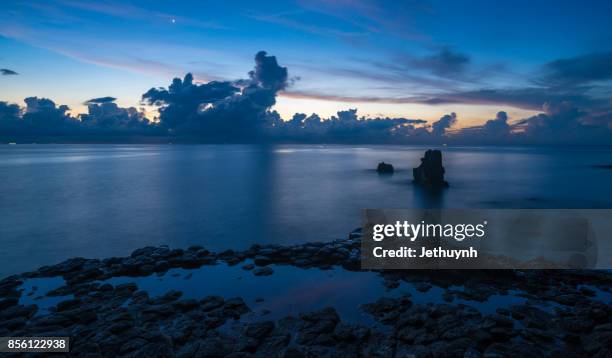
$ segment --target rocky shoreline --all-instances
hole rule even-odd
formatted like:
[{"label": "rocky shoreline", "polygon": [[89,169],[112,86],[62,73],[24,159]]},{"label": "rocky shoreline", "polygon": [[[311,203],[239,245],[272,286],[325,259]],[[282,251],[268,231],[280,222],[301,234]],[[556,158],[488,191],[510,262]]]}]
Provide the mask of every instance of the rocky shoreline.
[{"label": "rocky shoreline", "polygon": [[[155,274],[160,275],[173,268],[195,269],[218,264],[237,265],[257,276],[274,275],[274,269],[286,264],[303,268],[360,271],[360,233],[355,231],[347,239],[326,243],[310,243],[292,246],[256,245],[245,251],[211,252],[198,245],[184,250],[165,247],[147,247],[134,251],[129,257],[115,257],[102,260],[75,258],[30,272],[8,277],[0,281],[0,336],[71,336],[71,356],[182,357],[266,357],[373,356],[377,357],[440,356],[494,357],[511,355],[530,356],[588,356],[607,357],[612,355],[612,308],[610,300],[599,297],[599,293],[610,294],[612,287],[612,274],[600,271],[436,270],[378,271],[385,286],[392,291],[403,282],[413,284],[419,292],[425,292],[436,286],[444,289],[443,302],[416,303],[408,293],[395,298],[383,297],[373,302],[363,302],[362,309],[378,323],[374,326],[343,322],[334,306],[276,320],[244,320],[252,308],[240,297],[207,296],[198,299],[184,298],[180,290],[153,297],[133,283],[113,285],[101,282],[114,277],[144,277]],[[71,297],[56,304],[46,314],[40,314],[38,306],[22,304],[22,283],[28,279],[62,277],[66,284],[45,294],[49,296]],[[455,301],[485,302],[494,295],[506,295],[510,292],[526,299],[525,303],[499,308],[492,314],[483,314],[473,307]]]}]

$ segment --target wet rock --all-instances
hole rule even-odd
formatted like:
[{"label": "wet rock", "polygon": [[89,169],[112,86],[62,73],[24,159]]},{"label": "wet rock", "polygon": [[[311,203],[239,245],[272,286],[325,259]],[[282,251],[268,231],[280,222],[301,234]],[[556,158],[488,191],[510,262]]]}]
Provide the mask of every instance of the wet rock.
[{"label": "wet rock", "polygon": [[248,313],[250,310],[241,297],[236,297],[225,301],[223,308],[223,314],[227,317],[237,319],[239,319],[241,315]]},{"label": "wet rock", "polygon": [[3,310],[9,307],[17,305],[18,301],[18,299],[14,298],[8,298],[0,300],[0,310]]},{"label": "wet rock", "polygon": [[144,339],[140,338],[137,338],[129,340],[120,347],[119,352],[120,354],[124,354],[132,352],[140,349],[148,344],[148,343],[149,342]]},{"label": "wet rock", "polygon": [[220,307],[225,303],[223,298],[219,296],[207,296],[200,301],[200,308],[205,312],[213,310]]},{"label": "wet rock", "polygon": [[330,345],[334,343],[334,338],[332,334],[340,319],[335,309],[331,307],[328,307],[321,310],[299,315],[302,322],[299,328],[298,342],[301,344],[311,344]]},{"label": "wet rock", "polygon": [[3,310],[0,314],[0,320],[8,320],[20,317],[29,318],[33,316],[37,312],[38,308],[36,305],[29,305],[27,306],[20,305],[16,306],[11,306]]},{"label": "wet rock", "polygon": [[295,347],[288,347],[282,356],[284,358],[304,358],[305,356],[304,354],[299,348]]},{"label": "wet rock", "polygon": [[380,174],[392,174],[394,173],[394,169],[393,165],[384,162],[380,162],[377,167],[377,172]]},{"label": "wet rock", "polygon": [[312,263],[309,259],[303,258],[305,259],[298,259],[293,261],[293,264],[298,267],[307,267],[312,265]]},{"label": "wet rock", "polygon": [[158,297],[152,301],[155,304],[166,304],[177,300],[184,294],[180,291],[174,290],[170,290],[163,295]]},{"label": "wet rock", "polygon": [[583,347],[586,352],[593,354],[603,349],[607,350],[612,349],[612,332],[608,331],[596,331],[586,336],[583,340]]},{"label": "wet rock", "polygon": [[232,351],[232,344],[220,337],[208,337],[210,338],[195,341],[191,343],[178,353],[178,357],[200,357],[223,358],[229,355]]},{"label": "wet rock", "polygon": [[154,270],[156,272],[164,272],[168,270],[169,268],[169,264],[168,262],[164,260],[160,260],[155,263]]},{"label": "wet rock", "polygon": [[71,309],[77,307],[83,302],[79,299],[70,299],[63,301],[59,302],[56,306],[56,311],[63,311]]},{"label": "wet rock", "polygon": [[177,309],[182,312],[186,312],[192,310],[196,308],[200,305],[198,301],[194,299],[189,299],[185,300],[180,300],[174,303],[173,306]]},{"label": "wet rock", "polygon": [[259,256],[255,256],[254,260],[255,265],[260,266],[264,266],[268,265],[272,263],[272,261],[269,257],[261,255],[257,255]]},{"label": "wet rock", "polygon": [[16,318],[5,320],[2,322],[0,322],[0,327],[6,328],[10,331],[14,331],[25,326],[28,321],[27,317],[16,317]]},{"label": "wet rock", "polygon": [[108,328],[109,332],[113,333],[114,334],[118,334],[127,330],[133,328],[133,322],[127,321],[120,321],[113,324]]},{"label": "wet rock", "polygon": [[253,270],[255,267],[255,265],[251,264],[246,264],[242,266],[242,269],[247,270]]},{"label": "wet rock", "polygon": [[423,158],[421,158],[421,164],[417,167],[413,169],[413,180],[415,184],[436,188],[447,187],[448,183],[444,179],[445,170],[442,164],[442,153],[438,150],[427,150]]},{"label": "wet rock", "polygon": [[261,343],[258,348],[256,354],[263,357],[281,357],[291,340],[291,335],[287,332],[281,329],[275,329],[266,336],[266,337],[261,340]]},{"label": "wet rock", "polygon": [[180,263],[181,267],[189,269],[194,268],[199,268],[202,264],[200,258],[194,253],[186,253],[178,260]]},{"label": "wet rock", "polygon": [[273,269],[267,266],[263,266],[265,267],[260,267],[253,270],[252,269],[252,273],[256,276],[266,276],[271,275],[274,273]]},{"label": "wet rock", "polygon": [[244,333],[247,337],[254,338],[260,340],[267,336],[274,328],[274,322],[270,321],[266,321],[262,322],[257,322],[249,324],[246,327]]},{"label": "wet rock", "polygon": [[430,290],[432,286],[432,285],[422,282],[418,283],[416,283],[415,286],[416,290],[420,292],[426,292]]}]

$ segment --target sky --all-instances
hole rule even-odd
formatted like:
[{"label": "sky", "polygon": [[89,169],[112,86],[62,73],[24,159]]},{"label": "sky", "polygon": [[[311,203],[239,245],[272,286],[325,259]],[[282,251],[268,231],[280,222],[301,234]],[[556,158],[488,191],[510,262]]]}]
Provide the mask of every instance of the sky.
[{"label": "sky", "polygon": [[244,79],[252,69],[255,54],[263,50],[288,69],[287,84],[275,89],[275,101],[271,108],[288,120],[296,113],[316,113],[323,118],[334,116],[339,111],[355,108],[360,117],[397,117],[435,121],[451,113],[456,113],[455,129],[483,126],[503,111],[509,124],[518,123],[541,113],[550,114],[550,103],[570,100],[582,110],[601,112],[609,108],[612,50],[611,2],[594,0],[587,3],[578,1],[435,1],[303,0],[281,2],[251,1],[108,1],[66,0],[24,1],[4,0],[0,21],[0,100],[24,106],[24,98],[35,96],[68,106],[70,115],[87,114],[89,99],[112,96],[119,107],[140,107],[149,119],[159,115],[154,104],[143,104],[143,94],[151,88],[167,87],[173,79],[192,72],[195,83]]}]

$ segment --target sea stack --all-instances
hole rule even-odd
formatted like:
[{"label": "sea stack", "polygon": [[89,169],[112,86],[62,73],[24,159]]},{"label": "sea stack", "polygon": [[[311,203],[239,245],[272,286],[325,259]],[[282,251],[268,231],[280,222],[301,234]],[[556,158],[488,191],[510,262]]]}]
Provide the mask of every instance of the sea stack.
[{"label": "sea stack", "polygon": [[442,154],[440,150],[427,150],[423,158],[421,158],[421,164],[417,167],[413,169],[413,177],[414,183],[428,187],[437,188],[447,187],[448,183],[444,179],[445,168],[442,165]]},{"label": "sea stack", "polygon": [[392,174],[394,173],[394,169],[393,165],[384,162],[380,162],[377,167],[377,172],[380,174]]}]

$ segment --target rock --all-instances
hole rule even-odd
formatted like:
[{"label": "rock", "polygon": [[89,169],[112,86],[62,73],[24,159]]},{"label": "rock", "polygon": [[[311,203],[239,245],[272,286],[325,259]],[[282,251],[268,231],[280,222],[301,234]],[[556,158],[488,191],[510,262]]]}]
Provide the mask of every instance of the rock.
[{"label": "rock", "polygon": [[247,270],[253,270],[255,267],[255,265],[251,264],[246,264],[242,266],[242,269]]},{"label": "rock", "polygon": [[199,306],[199,302],[197,300],[193,299],[184,299],[186,300],[181,300],[177,301],[173,304],[176,308],[183,312],[186,312],[194,309]]},{"label": "rock", "polygon": [[420,292],[426,292],[430,290],[432,286],[432,285],[429,284],[424,282],[418,282],[420,283],[416,283],[415,286],[416,290]]},{"label": "rock", "polygon": [[7,308],[11,306],[14,306],[18,304],[18,299],[14,298],[5,298],[7,299],[0,300],[0,310],[6,309]]},{"label": "rock", "polygon": [[0,321],[4,319],[11,319],[21,317],[31,318],[37,312],[38,308],[36,305],[30,305],[26,306],[20,305],[18,306],[12,306],[6,309],[1,313],[0,317]]},{"label": "rock", "polygon": [[285,351],[282,357],[285,358],[304,358],[305,356],[303,352],[301,351],[296,347],[288,347]]},{"label": "rock", "polygon": [[207,296],[200,301],[201,307],[201,309],[205,312],[213,310],[220,307],[224,305],[224,300],[222,297],[218,296]]},{"label": "rock", "polygon": [[70,299],[63,301],[59,302],[56,306],[56,311],[63,311],[71,309],[76,307],[80,305],[82,300],[78,299]]},{"label": "rock", "polygon": [[444,179],[445,170],[442,164],[442,153],[438,150],[427,150],[423,158],[421,158],[421,164],[417,167],[413,169],[413,180],[415,184],[436,188],[447,187],[448,183]]},{"label": "rock", "polygon": [[260,267],[253,270],[252,271],[255,276],[267,276],[272,275],[274,271],[270,267],[266,266],[262,267]]},{"label": "rock", "polygon": [[272,261],[269,257],[261,255],[257,255],[259,256],[255,256],[254,261],[255,265],[260,266],[264,266],[268,265],[272,263]]},{"label": "rock", "polygon": [[392,174],[394,173],[394,169],[393,165],[384,162],[380,162],[377,167],[377,172],[380,174]]},{"label": "rock", "polygon": [[248,324],[245,329],[244,333],[247,337],[254,338],[259,340],[267,336],[274,328],[274,322],[270,321],[266,321],[262,322],[256,322]]},{"label": "rock", "polygon": [[163,260],[162,260],[155,262],[154,270],[157,272],[163,272],[168,270],[169,269],[169,265],[167,261]]},{"label": "rock", "polygon": [[302,321],[301,327],[299,329],[298,342],[302,344],[311,344],[313,343],[325,345],[329,345],[332,341],[331,333],[333,332],[340,319],[335,309],[331,307],[328,307],[321,310],[299,315]]}]

